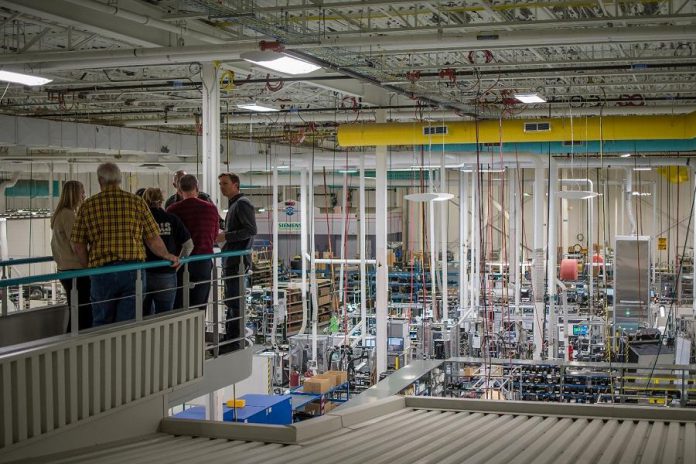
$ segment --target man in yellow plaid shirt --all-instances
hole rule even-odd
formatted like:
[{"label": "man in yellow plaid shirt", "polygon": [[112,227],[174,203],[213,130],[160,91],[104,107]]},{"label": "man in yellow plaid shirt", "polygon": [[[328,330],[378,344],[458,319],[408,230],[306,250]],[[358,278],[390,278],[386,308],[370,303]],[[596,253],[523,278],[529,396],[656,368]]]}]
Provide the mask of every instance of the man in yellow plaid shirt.
[{"label": "man in yellow plaid shirt", "polygon": [[[121,171],[115,163],[103,163],[98,167],[97,172],[101,192],[87,199],[78,211],[72,231],[71,238],[72,245],[82,265],[89,268],[146,261],[145,244],[157,256],[173,262],[173,266],[178,266],[178,257],[169,253],[159,234],[159,228],[145,202],[139,197],[121,189]],[[137,276],[136,270],[91,276],[91,296],[93,312],[93,326],[133,319],[135,315],[135,284]]]}]

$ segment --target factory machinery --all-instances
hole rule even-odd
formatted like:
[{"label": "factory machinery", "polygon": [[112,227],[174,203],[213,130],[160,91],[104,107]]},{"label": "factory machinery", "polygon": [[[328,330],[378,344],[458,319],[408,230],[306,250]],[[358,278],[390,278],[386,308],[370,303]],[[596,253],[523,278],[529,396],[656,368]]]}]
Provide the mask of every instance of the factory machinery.
[{"label": "factory machinery", "polygon": [[[455,295],[448,298],[449,317],[436,321],[432,318],[433,301],[427,290],[430,285],[427,264],[415,271],[422,284],[410,286],[414,273],[398,268],[398,262],[390,273],[391,299],[389,306],[388,338],[388,374],[416,359],[447,359],[441,370],[416,383],[411,393],[449,396],[588,403],[619,402],[692,406],[696,397],[693,373],[687,365],[694,362],[695,321],[691,309],[675,304],[676,287],[664,286],[667,279],[652,281],[653,270],[649,258],[649,241],[648,237],[618,236],[614,247],[590,258],[586,248],[575,246],[558,255],[557,279],[558,291],[552,300],[545,296],[545,308],[543,346],[537,350],[534,334],[535,302],[531,262],[521,277],[519,306],[513,304],[512,287],[506,280],[507,269],[493,269],[484,276],[486,292],[473,312],[461,311]],[[254,329],[257,343],[266,344],[275,355],[273,382],[278,393],[299,385],[303,377],[331,370],[346,371],[352,393],[358,393],[378,381],[375,371],[375,334],[373,310],[368,311],[367,332],[362,336],[354,289],[354,276],[347,272],[346,283],[352,297],[340,306],[334,292],[330,299],[334,321],[325,323],[317,337],[317,358],[312,360],[311,334],[292,333],[292,323],[277,322],[273,329],[274,312],[269,288],[257,287],[250,289],[247,297],[250,326]],[[454,265],[448,274],[453,283],[457,280],[459,270]],[[440,307],[443,299],[438,294],[434,303]],[[294,276],[287,274],[284,278],[291,283]],[[292,283],[280,287],[291,288]]]}]

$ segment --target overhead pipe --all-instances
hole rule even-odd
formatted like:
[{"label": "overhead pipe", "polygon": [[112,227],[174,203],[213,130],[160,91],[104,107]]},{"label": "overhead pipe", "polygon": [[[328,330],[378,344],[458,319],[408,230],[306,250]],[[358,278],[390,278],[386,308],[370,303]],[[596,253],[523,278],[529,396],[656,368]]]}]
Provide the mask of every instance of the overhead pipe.
[{"label": "overhead pipe", "polygon": [[373,36],[367,35],[347,38],[329,35],[318,44],[304,45],[304,49],[331,47],[352,48],[370,47],[374,50],[389,51],[403,50],[414,51],[425,50],[430,51],[452,48],[470,50],[487,50],[587,44],[595,44],[635,42],[692,40],[696,33],[696,27],[692,25],[686,26],[667,26],[636,28],[609,28],[563,29],[547,31],[542,34],[535,30],[461,33],[449,33],[441,31],[423,34]]},{"label": "overhead pipe", "polygon": [[[550,31],[540,35],[537,31],[505,31],[489,33],[456,33],[430,32],[422,34],[377,37],[366,35],[350,38],[329,35],[320,39],[283,45],[287,51],[298,51],[337,47],[348,49],[367,47],[380,50],[434,50],[450,48],[465,49],[495,49],[524,48],[528,47],[631,42],[691,40],[696,34],[696,26],[664,26],[644,28],[593,28]],[[70,66],[72,70],[88,67],[106,67],[123,66],[125,62],[135,65],[154,65],[170,63],[185,56],[192,62],[198,61],[238,59],[242,52],[259,50],[256,41],[236,41],[202,46],[168,47],[155,48],[155,53],[139,54],[147,49],[127,49],[117,53],[112,50],[101,50],[94,52],[38,52],[0,57],[0,65],[52,63],[56,66]],[[16,3],[5,0],[0,0],[0,5],[12,9],[16,9]],[[169,27],[149,19],[151,26]],[[199,40],[216,40],[203,34]],[[133,19],[140,22],[144,20],[141,14]],[[103,6],[108,11],[113,11],[113,7]],[[120,14],[128,14],[124,9]]]},{"label": "overhead pipe", "polygon": [[[1,167],[0,172],[6,172],[19,166],[31,164],[34,173],[48,173],[47,162],[54,162],[54,173],[69,173],[71,166],[79,165],[83,170],[95,170],[100,163],[93,157],[111,154],[108,150],[103,153],[88,154],[91,160],[74,162],[56,160],[56,155],[33,155],[31,159],[21,160],[15,156],[7,155],[0,156]],[[269,174],[267,165],[263,164],[263,159],[241,155],[232,159],[229,168],[241,174],[251,173],[245,182],[264,187]],[[166,172],[181,168],[195,169],[194,163],[162,159],[157,161],[165,167],[155,170],[142,166],[144,158],[138,155],[124,155],[119,164],[124,171],[149,173]],[[583,161],[583,165],[591,168],[602,167],[606,169],[633,167],[637,162],[628,158],[606,158],[591,157]],[[664,166],[689,166],[690,157],[677,158],[656,156],[640,160],[637,165],[654,168]],[[519,154],[516,158],[504,158],[501,165],[507,167],[533,168],[536,160],[545,159],[539,155]],[[409,169],[413,161],[407,157],[407,153],[392,152],[390,163],[390,170]],[[333,167],[332,155],[316,156],[316,166]],[[297,178],[284,174],[279,174],[279,185],[296,185]],[[467,167],[477,162],[474,155],[462,154],[458,156]],[[571,168],[572,162],[564,157],[555,158],[559,168]],[[389,180],[389,186],[409,187],[411,180]],[[365,154],[367,169],[374,169],[374,159]],[[293,158],[293,170],[298,171],[304,168],[304,163],[297,163]],[[289,158],[279,155],[280,163],[287,163]],[[373,187],[375,180],[368,177],[366,181]],[[314,181],[317,186],[321,181],[317,176]],[[573,166],[577,167],[577,158]]]},{"label": "overhead pipe", "polygon": [[96,11],[128,20],[149,27],[169,32],[179,36],[187,36],[205,42],[215,44],[223,44],[228,43],[228,41],[214,36],[196,31],[186,27],[179,26],[145,15],[141,14],[125,9],[91,0],[63,0],[69,3]]},{"label": "overhead pipe", "polygon": [[[298,114],[294,110],[282,111],[267,115],[254,114],[247,112],[232,112],[233,115],[242,117],[229,118],[224,124],[229,125],[269,124],[281,121],[285,124],[305,124],[309,121],[316,122],[335,122],[338,114],[342,114],[352,123],[356,121],[367,122],[372,122],[376,120],[373,111],[379,108],[371,107],[360,108],[360,113],[351,114],[350,110],[345,110],[338,113],[335,109],[324,112],[311,111]],[[696,105],[670,105],[646,106],[616,106],[603,108],[602,115],[667,115],[686,114],[696,111]],[[124,120],[119,123],[125,127],[176,126],[191,126],[197,123],[195,117],[170,117],[135,120]],[[437,110],[424,115],[424,119],[436,121],[449,120],[456,121],[471,120],[471,118],[455,111]],[[549,118],[549,109],[528,108],[523,111],[512,115],[510,119],[524,119],[532,117]],[[413,111],[393,111],[388,113],[388,119],[392,121],[420,121]],[[574,116],[597,116],[600,111],[598,107],[581,107],[573,110]],[[551,108],[550,116],[556,118],[565,116],[568,112],[561,108]]]}]

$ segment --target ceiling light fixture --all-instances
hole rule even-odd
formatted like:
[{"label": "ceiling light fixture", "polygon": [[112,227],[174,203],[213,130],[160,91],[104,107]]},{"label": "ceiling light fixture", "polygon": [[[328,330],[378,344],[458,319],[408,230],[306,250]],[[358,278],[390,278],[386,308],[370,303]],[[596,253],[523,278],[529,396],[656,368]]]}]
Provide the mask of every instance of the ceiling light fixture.
[{"label": "ceiling light fixture", "polygon": [[255,51],[241,54],[240,57],[244,60],[275,71],[285,74],[295,75],[308,74],[322,68],[320,66],[289,56],[283,53],[271,51]]},{"label": "ceiling light fixture", "polygon": [[634,166],[633,171],[650,171],[653,169],[650,167],[635,167]]},{"label": "ceiling light fixture", "polygon": [[623,158],[627,158],[631,157],[631,153],[626,153],[619,156]]},{"label": "ceiling light fixture", "polygon": [[409,201],[416,202],[444,201],[451,200],[455,195],[448,193],[434,193],[418,193],[405,195],[404,198]]},{"label": "ceiling light fixture", "polygon": [[526,104],[539,103],[546,103],[546,100],[540,96],[536,93],[530,93],[526,94],[515,94],[515,99],[521,102]]},{"label": "ceiling light fixture", "polygon": [[270,107],[261,105],[254,103],[248,103],[244,104],[238,104],[237,107],[241,109],[244,109],[257,112],[278,112],[279,110],[275,108]]},{"label": "ceiling light fixture", "polygon": [[[438,170],[442,167],[441,166],[433,164],[434,165],[414,165],[410,166],[411,171],[412,170]],[[459,164],[449,165],[445,164],[445,169],[452,168],[460,168],[464,165]]]},{"label": "ceiling light fixture", "polygon": [[506,170],[502,169],[489,169],[485,168],[476,170],[477,169],[471,168],[466,168],[461,170],[462,172],[469,173],[473,172],[488,173],[502,173]]},{"label": "ceiling light fixture", "polygon": [[52,79],[49,79],[37,76],[30,75],[18,73],[7,71],[0,71],[0,81],[15,83],[21,84],[29,86],[40,86],[52,82]]},{"label": "ceiling light fixture", "polygon": [[650,196],[653,195],[649,192],[641,192],[633,191],[632,194],[634,196]]}]

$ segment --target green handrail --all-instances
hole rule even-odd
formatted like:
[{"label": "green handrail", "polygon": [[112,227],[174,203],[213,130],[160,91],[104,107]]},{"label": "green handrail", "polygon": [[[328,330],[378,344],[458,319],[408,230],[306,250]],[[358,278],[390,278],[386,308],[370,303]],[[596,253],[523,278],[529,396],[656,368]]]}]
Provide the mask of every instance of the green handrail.
[{"label": "green handrail", "polygon": [[[0,288],[12,286],[25,285],[40,282],[55,280],[72,279],[87,276],[99,275],[136,270],[142,270],[167,266],[171,265],[170,261],[162,260],[154,261],[131,263],[76,270],[65,271],[54,273],[0,280]],[[201,255],[195,255],[180,259],[181,264],[215,258],[222,258],[243,256],[251,254],[252,249],[236,251],[225,251],[216,253]]]},{"label": "green handrail", "polygon": [[9,266],[31,264],[49,262],[53,261],[53,256],[44,256],[42,257],[38,257],[18,258],[14,259],[12,258],[5,260],[0,261],[0,266]]}]

